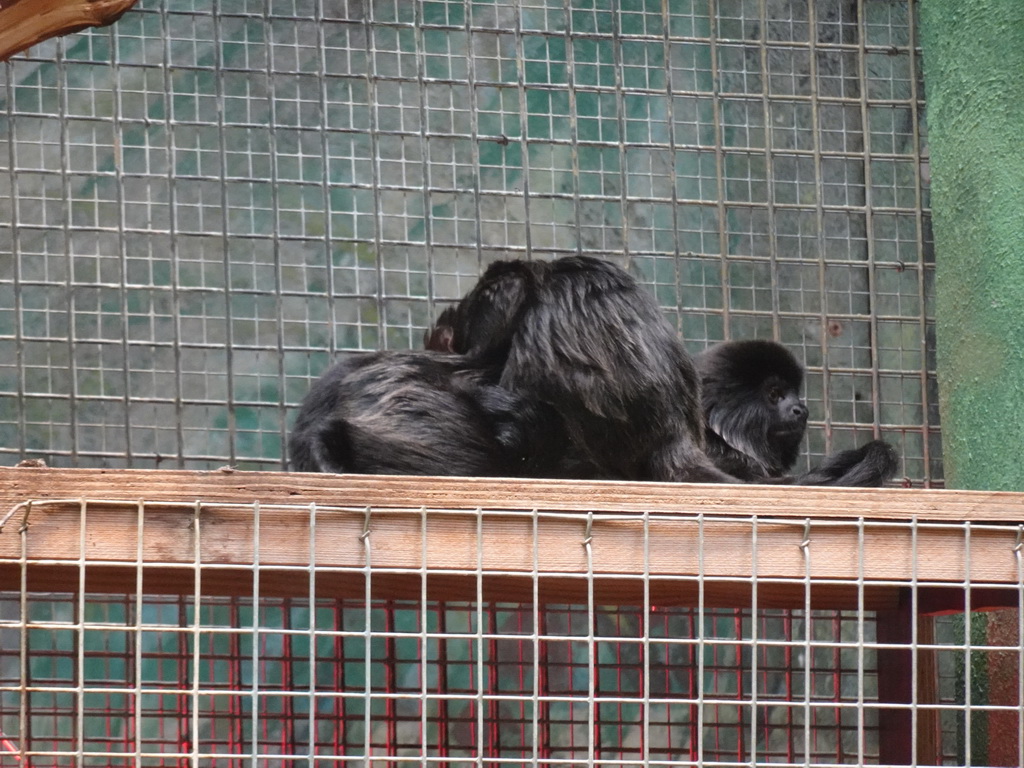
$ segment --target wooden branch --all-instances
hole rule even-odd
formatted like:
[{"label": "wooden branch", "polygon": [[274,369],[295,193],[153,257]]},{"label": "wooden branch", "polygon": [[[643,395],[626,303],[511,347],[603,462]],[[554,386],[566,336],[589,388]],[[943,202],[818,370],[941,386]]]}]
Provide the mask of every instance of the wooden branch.
[{"label": "wooden branch", "polygon": [[0,61],[4,60],[50,38],[75,32],[90,26],[104,26],[114,23],[135,4],[136,0],[12,0],[0,0]]},{"label": "wooden branch", "polygon": [[451,478],[342,476],[281,473],[27,469],[0,469],[0,512],[19,506],[0,534],[0,588],[18,588],[23,573],[31,590],[85,589],[134,593],[141,572],[144,591],[189,594],[198,587],[202,594],[363,597],[369,573],[371,593],[377,597],[463,599],[586,601],[590,589],[598,602],[642,605],[645,586],[651,603],[775,607],[804,607],[808,593],[813,607],[882,609],[896,607],[911,585],[918,584],[921,611],[962,609],[964,582],[972,584],[971,606],[1016,604],[1018,597],[1017,525],[977,525],[968,532],[960,521],[1014,523],[1024,518],[1024,494],[872,489],[840,489]]}]

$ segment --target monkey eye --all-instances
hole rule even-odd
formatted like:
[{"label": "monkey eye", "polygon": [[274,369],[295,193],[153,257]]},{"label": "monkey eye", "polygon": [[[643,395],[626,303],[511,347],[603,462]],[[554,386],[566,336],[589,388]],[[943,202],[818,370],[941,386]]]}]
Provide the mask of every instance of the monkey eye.
[{"label": "monkey eye", "polygon": [[768,398],[772,404],[778,403],[783,398],[784,394],[780,387],[771,387],[768,392]]}]

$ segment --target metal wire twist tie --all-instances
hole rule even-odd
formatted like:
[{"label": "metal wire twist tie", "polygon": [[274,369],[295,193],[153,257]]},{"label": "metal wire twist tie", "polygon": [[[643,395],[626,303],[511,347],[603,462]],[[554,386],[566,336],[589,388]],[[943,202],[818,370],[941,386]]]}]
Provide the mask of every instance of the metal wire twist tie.
[{"label": "metal wire twist tie", "polygon": [[358,537],[361,542],[366,542],[370,534],[370,529],[371,507],[367,505],[364,511],[364,520],[363,531]]}]

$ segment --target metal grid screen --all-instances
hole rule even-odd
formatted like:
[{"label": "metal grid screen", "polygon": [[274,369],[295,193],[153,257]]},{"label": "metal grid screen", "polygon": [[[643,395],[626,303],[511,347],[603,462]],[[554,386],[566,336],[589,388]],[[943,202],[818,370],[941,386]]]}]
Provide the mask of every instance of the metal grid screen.
[{"label": "metal grid screen", "polygon": [[9,463],[31,455],[57,466],[282,468],[289,412],[338,350],[415,347],[441,304],[462,295],[490,259],[594,253],[623,263],[654,292],[694,352],[720,338],[776,337],[809,365],[810,459],[879,434],[899,447],[905,474],[918,485],[941,481],[930,310],[932,276],[919,62],[912,3],[894,0],[684,0],[488,2],[162,2],[145,0],[112,27],[45,43],[0,67],[0,412],[0,451]]},{"label": "metal grid screen", "polygon": [[[1019,616],[1004,636],[978,635],[965,623],[938,640],[915,618],[937,608],[1016,603],[1024,597],[1020,532],[1008,526],[787,518],[689,514],[628,515],[426,508],[416,510],[309,506],[82,502],[19,507],[3,545],[0,570],[5,582],[27,584],[60,568],[66,593],[0,592],[0,765],[210,766],[367,765],[509,766],[544,765],[1011,765],[1022,747],[1017,692],[1024,687],[1024,665],[1017,664],[998,690],[981,690],[971,676],[998,657],[1021,661]],[[52,549],[64,530],[112,531],[123,533],[82,539],[77,548]],[[642,542],[629,561],[643,564],[634,574],[619,574],[622,537]],[[911,556],[873,571],[867,566],[891,545]],[[125,587],[121,596],[89,593],[94,578]],[[633,599],[606,606],[607,589],[618,590],[633,585]],[[285,544],[279,531],[298,520],[306,531]],[[524,542],[525,557],[500,551],[508,538]],[[496,590],[534,597],[506,603],[488,596]],[[400,553],[393,540],[404,536],[415,545]],[[172,544],[164,539],[169,526],[182,532]],[[158,583],[180,596],[152,594]],[[455,540],[466,547],[446,561]],[[678,566],[680,541],[690,550]],[[816,608],[830,601],[846,609]]]},{"label": "metal grid screen", "polygon": [[[16,595],[7,595],[7,633],[15,642],[24,633],[30,659],[23,667],[14,649],[0,652],[0,685],[11,688],[25,682],[26,694],[9,693],[3,719],[6,743],[0,742],[0,764],[10,765],[23,750],[35,765],[153,765],[241,765],[244,757],[272,766],[319,758],[327,765],[363,764],[364,755],[376,755],[375,765],[537,765],[581,765],[592,757],[607,764],[704,760],[702,764],[761,762],[844,764],[859,757],[878,763],[878,716],[873,617],[866,620],[865,668],[857,668],[857,614],[824,611],[794,616],[777,611],[741,612],[706,609],[700,634],[696,609],[652,608],[645,638],[642,609],[585,606],[532,608],[514,604],[346,602],[261,599],[257,626],[252,602],[205,598],[200,603],[90,595],[84,610],[71,595],[30,596],[23,626]],[[803,707],[803,657],[810,648],[811,707]],[[945,747],[955,756],[956,740],[949,738]],[[756,668],[741,675],[738,663]],[[698,652],[697,634],[707,638]]]}]

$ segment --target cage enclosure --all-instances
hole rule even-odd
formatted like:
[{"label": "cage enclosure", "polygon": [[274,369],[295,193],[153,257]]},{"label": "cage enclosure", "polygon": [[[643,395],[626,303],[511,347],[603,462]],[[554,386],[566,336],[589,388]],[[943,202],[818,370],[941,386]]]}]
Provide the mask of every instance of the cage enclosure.
[{"label": "cage enclosure", "polygon": [[[9,758],[22,755],[36,764],[239,764],[243,762],[472,765],[649,764],[954,764],[970,751],[972,732],[999,764],[1017,750],[1020,633],[978,638],[967,623],[936,634],[932,614],[1018,606],[1024,589],[1021,536],[1019,494],[747,486],[722,494],[717,486],[566,481],[347,477],[270,473],[18,469],[0,472],[5,505],[19,498],[0,537],[0,586],[4,592],[4,727]],[[970,677],[989,665],[1003,673],[984,691]]]},{"label": "cage enclosure", "polygon": [[[1002,636],[963,619],[972,609],[1018,607],[1021,596],[1020,496],[943,491],[935,376],[928,165],[915,3],[902,0],[371,1],[270,3],[142,1],[112,26],[42,43],[4,63],[0,99],[0,371],[1,463],[41,457],[51,468],[0,471],[0,765],[429,765],[1020,764],[1022,677],[1016,613]],[[692,353],[722,339],[775,338],[806,364],[810,427],[800,466],[877,437],[897,446],[905,491],[464,479],[286,475],[285,440],[297,405],[313,381],[341,351],[418,348],[428,324],[497,258],[547,259],[593,254],[626,268],[654,295]]]}]

